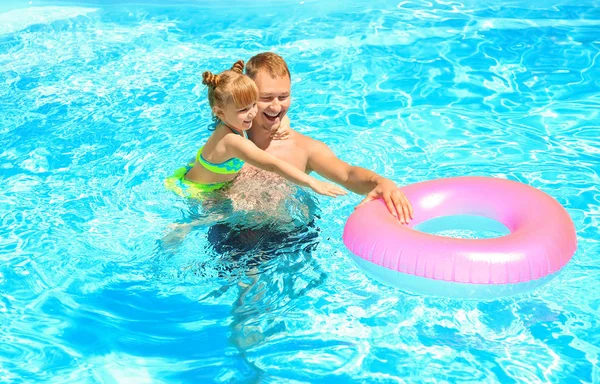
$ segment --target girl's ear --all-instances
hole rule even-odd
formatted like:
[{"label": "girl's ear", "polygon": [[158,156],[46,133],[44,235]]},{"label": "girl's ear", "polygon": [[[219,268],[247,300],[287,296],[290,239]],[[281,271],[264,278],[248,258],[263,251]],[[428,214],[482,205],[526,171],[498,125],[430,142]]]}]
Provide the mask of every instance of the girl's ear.
[{"label": "girl's ear", "polygon": [[224,111],[221,107],[217,106],[213,106],[212,111],[214,116],[218,117],[221,120],[225,119],[224,118]]}]

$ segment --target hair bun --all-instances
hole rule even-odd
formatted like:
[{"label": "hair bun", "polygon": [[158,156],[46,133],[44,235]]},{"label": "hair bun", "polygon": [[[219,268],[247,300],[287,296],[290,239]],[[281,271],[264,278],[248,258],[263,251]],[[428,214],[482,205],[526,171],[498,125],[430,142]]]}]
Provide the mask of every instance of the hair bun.
[{"label": "hair bun", "polygon": [[209,71],[205,71],[202,75],[203,80],[202,83],[208,86],[213,88],[217,87],[217,86],[219,82],[219,76],[214,74]]},{"label": "hair bun", "polygon": [[244,63],[242,60],[238,60],[231,68],[231,70],[236,72],[242,74],[244,69]]}]

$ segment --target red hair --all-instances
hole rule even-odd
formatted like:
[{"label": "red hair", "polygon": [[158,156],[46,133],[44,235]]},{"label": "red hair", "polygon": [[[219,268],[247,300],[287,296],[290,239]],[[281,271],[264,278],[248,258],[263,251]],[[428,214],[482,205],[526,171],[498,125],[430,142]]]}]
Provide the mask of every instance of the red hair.
[{"label": "red hair", "polygon": [[250,78],[255,79],[259,70],[264,70],[268,72],[272,78],[288,76],[291,80],[291,76],[287,65],[284,59],[280,56],[272,52],[264,52],[254,56],[248,60],[246,67],[246,73]]},{"label": "red hair", "polygon": [[232,101],[237,108],[242,108],[255,102],[258,98],[258,88],[252,79],[243,74],[244,62],[240,60],[233,65],[231,69],[216,75],[209,71],[203,72],[203,84],[208,85],[208,97],[211,108],[217,105],[222,107]]}]

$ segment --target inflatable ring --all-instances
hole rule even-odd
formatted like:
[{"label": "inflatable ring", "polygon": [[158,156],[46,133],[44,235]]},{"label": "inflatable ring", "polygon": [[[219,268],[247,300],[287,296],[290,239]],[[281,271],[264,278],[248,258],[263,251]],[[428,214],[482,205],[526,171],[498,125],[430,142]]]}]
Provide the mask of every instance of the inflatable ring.
[{"label": "inflatable ring", "polygon": [[[568,213],[557,201],[542,191],[515,181],[483,177],[458,177],[428,181],[407,186],[401,189],[413,205],[414,219],[409,225],[403,225],[390,214],[382,200],[375,200],[356,209],[349,217],[344,228],[343,241],[358,265],[382,282],[404,289],[429,294],[468,298],[491,298],[520,293],[537,287],[551,279],[572,257],[577,247],[575,227]],[[431,219],[454,215],[471,215],[487,217],[503,224],[511,233],[501,237],[481,239],[464,239],[440,236],[419,231],[413,228]]]}]

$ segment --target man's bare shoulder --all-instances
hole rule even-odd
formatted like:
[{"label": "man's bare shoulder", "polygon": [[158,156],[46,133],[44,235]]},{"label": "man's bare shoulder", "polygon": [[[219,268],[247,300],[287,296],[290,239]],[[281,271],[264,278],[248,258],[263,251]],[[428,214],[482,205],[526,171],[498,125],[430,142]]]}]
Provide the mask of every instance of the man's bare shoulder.
[{"label": "man's bare shoulder", "polygon": [[296,145],[305,149],[309,149],[320,146],[325,144],[322,142],[312,138],[293,129],[289,128],[290,139],[294,141]]}]

